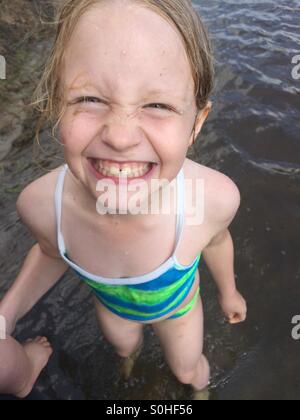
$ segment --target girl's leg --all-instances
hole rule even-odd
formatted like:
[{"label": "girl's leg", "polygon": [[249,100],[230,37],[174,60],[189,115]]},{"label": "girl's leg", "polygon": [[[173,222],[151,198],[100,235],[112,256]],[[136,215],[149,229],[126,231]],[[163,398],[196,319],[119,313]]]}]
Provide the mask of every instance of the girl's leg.
[{"label": "girl's leg", "polygon": [[101,331],[106,339],[115,349],[118,355],[124,358],[130,357],[140,346],[143,341],[143,325],[144,324],[122,318],[109,311],[98,299],[94,298],[96,313],[98,321]]},{"label": "girl's leg", "polygon": [[130,378],[135,362],[140,354],[143,342],[143,325],[144,324],[121,318],[110,311],[104,306],[101,303],[97,298],[94,298],[96,313],[98,321],[101,331],[106,339],[114,348],[118,355],[124,359],[121,369],[121,373],[126,380]]},{"label": "girl's leg", "polygon": [[0,393],[14,395],[20,398],[25,398],[31,391],[35,382],[43,369],[46,365],[52,353],[51,347],[47,339],[43,337],[39,337],[34,340],[29,340],[22,346],[15,340],[11,336],[4,340],[0,340]]},{"label": "girl's leg", "polygon": [[181,317],[162,321],[158,323],[152,324],[153,329],[158,337],[165,355],[168,364],[170,368],[179,381],[185,384],[191,384],[195,391],[200,391],[207,387],[209,383],[210,373],[209,365],[203,353],[203,330],[204,326],[203,317],[203,309],[200,294],[193,308],[188,313]]}]

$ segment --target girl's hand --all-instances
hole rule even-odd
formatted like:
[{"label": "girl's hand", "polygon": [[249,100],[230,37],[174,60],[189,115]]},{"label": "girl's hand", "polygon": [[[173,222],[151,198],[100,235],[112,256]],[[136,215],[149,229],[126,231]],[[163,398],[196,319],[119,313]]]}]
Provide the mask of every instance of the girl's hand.
[{"label": "girl's hand", "polygon": [[237,324],[245,321],[247,314],[247,305],[245,300],[237,290],[234,294],[230,295],[219,296],[219,302],[222,309],[224,313],[230,324]]}]

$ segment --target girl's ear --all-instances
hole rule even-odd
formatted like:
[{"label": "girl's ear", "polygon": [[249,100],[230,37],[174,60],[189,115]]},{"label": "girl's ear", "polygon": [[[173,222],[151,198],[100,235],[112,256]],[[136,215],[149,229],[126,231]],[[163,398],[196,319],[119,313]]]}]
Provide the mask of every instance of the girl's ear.
[{"label": "girl's ear", "polygon": [[199,112],[196,118],[195,124],[193,132],[193,136],[192,143],[189,145],[191,146],[195,143],[196,139],[200,133],[203,126],[208,116],[212,109],[212,103],[210,100],[205,107],[201,110]]}]

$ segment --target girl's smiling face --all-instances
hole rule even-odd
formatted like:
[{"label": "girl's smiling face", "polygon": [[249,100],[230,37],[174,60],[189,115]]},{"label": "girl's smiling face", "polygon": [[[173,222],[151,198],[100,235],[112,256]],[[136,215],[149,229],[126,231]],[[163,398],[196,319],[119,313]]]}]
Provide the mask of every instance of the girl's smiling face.
[{"label": "girl's smiling face", "polygon": [[[63,92],[66,109],[60,124],[60,136],[65,148],[65,159],[76,178],[89,190],[93,197],[97,198],[96,185],[97,179],[91,170],[91,158],[121,162],[151,162],[156,164],[152,178],[172,180],[176,177],[184,162],[188,148],[193,138],[192,132],[197,114],[194,83],[190,64],[181,38],[174,27],[154,11],[125,0],[109,2],[92,8],[81,17],[68,44],[64,61],[63,78]],[[196,129],[197,135],[208,113],[204,110],[200,115]]]}]

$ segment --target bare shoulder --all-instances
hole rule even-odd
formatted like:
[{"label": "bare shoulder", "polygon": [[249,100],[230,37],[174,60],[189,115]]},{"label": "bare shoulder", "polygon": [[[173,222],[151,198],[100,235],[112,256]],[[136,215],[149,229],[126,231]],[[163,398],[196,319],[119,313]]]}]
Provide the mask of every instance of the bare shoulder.
[{"label": "bare shoulder", "polygon": [[44,252],[53,257],[60,257],[57,247],[56,219],[55,208],[55,200],[54,202],[56,184],[59,173],[62,167],[58,167],[50,172],[35,180],[25,187],[18,197],[16,205],[17,212],[22,221],[27,227],[40,245]]},{"label": "bare shoulder", "polygon": [[196,179],[200,179],[204,181],[205,212],[206,220],[210,223],[215,223],[221,226],[224,225],[224,229],[230,225],[240,207],[241,199],[240,191],[234,181],[226,175],[220,172],[197,163],[189,160],[188,160],[187,165],[189,173]]}]

